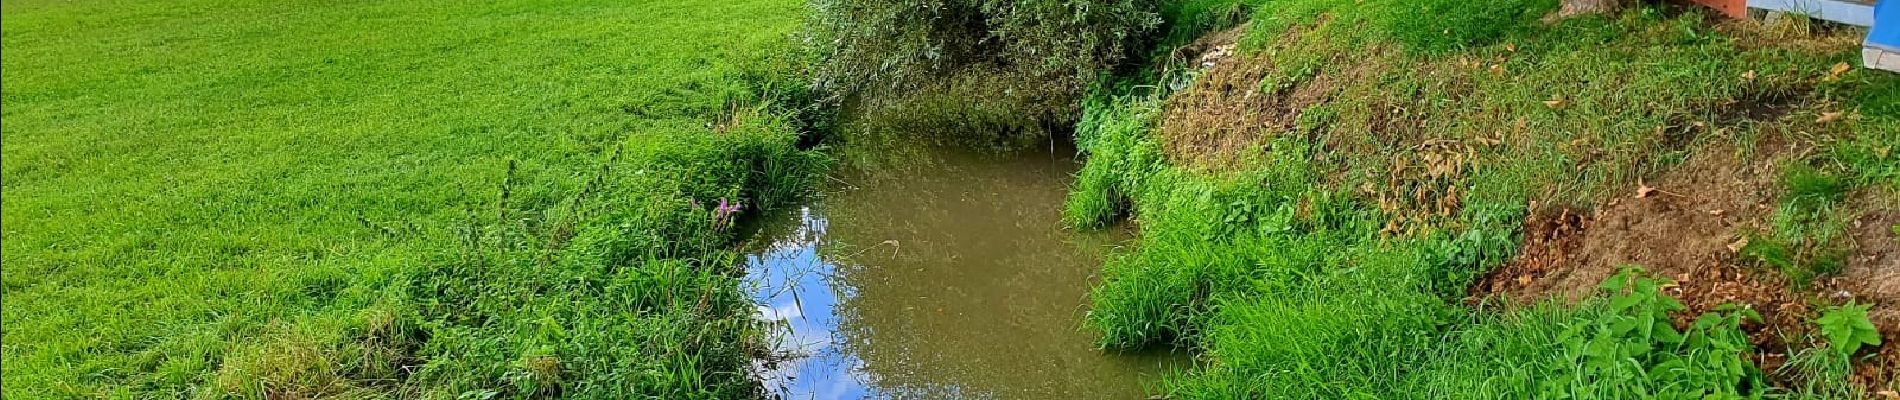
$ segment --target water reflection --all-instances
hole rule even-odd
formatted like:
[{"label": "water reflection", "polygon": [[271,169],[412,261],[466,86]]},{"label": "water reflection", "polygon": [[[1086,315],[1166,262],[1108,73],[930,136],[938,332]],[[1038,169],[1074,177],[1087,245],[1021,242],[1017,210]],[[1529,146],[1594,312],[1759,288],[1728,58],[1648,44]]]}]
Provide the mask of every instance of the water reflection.
[{"label": "water reflection", "polygon": [[1092,347],[1093,336],[1080,325],[1101,252],[1121,242],[1115,235],[1067,232],[1059,227],[1061,204],[1075,161],[1049,153],[1003,156],[941,150],[898,166],[848,172],[822,199],[762,231],[748,260],[749,279],[761,304],[760,316],[786,330],[778,349],[799,356],[761,366],[768,386],[790,399],[922,398],[1070,399],[1143,399],[1142,384],[1179,360],[1169,355],[1106,354]]}]

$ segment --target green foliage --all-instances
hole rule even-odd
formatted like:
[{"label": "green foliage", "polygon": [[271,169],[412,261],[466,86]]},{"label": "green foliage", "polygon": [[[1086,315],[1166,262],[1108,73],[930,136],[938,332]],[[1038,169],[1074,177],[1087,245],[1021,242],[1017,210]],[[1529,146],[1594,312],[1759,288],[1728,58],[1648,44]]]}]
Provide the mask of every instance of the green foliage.
[{"label": "green foliage", "polygon": [[1751,310],[1730,307],[1728,314],[1707,314],[1699,317],[1686,332],[1677,332],[1668,315],[1686,309],[1677,301],[1663,293],[1662,282],[1643,276],[1641,269],[1630,268],[1606,281],[1602,289],[1614,294],[1609,301],[1608,315],[1601,317],[1586,328],[1571,330],[1560,336],[1568,351],[1581,356],[1581,375],[1599,379],[1588,390],[1603,393],[1626,393],[1665,398],[1705,398],[1718,395],[1735,398],[1751,387],[1760,389],[1760,374],[1745,356],[1753,348],[1739,327],[1744,319],[1760,321],[1760,317]]},{"label": "green foliage", "polygon": [[1253,8],[1268,0],[1168,0],[1160,2],[1161,29],[1163,33],[1155,44],[1153,53],[1148,61],[1154,63],[1163,60],[1169,55],[1165,54],[1178,46],[1189,44],[1208,32],[1229,28],[1244,22],[1253,12]]},{"label": "green foliage", "polygon": [[[847,112],[903,134],[944,124],[964,124],[973,130],[951,133],[992,132],[999,128],[1041,133],[1042,124],[1069,124],[1085,88],[1099,76],[1116,68],[1123,60],[1145,48],[1149,33],[1159,24],[1154,0],[811,0],[803,39],[816,59],[815,87],[849,104]],[[962,118],[972,114],[989,121],[970,126]],[[903,118],[909,121],[878,121],[887,118]]]},{"label": "green foliage", "polygon": [[[950,0],[812,0],[805,39],[819,59],[817,88],[845,93],[861,90],[912,89],[970,67],[997,67],[998,73],[1032,79],[1056,79],[1038,84],[1071,85],[1092,81],[1097,74],[1111,69],[1140,44],[1144,34],[1158,23],[1153,1],[1122,0],[1052,1]],[[1018,84],[1038,83],[1018,80]]]},{"label": "green foliage", "polygon": [[1866,81],[1867,89],[1856,91],[1851,94],[1853,104],[1859,107],[1859,112],[1869,117],[1892,118],[1900,118],[1900,77],[1894,74],[1874,72],[1858,76]]},{"label": "green foliage", "polygon": [[1850,139],[1834,144],[1828,157],[1844,166],[1846,171],[1843,184],[1851,189],[1865,186],[1874,187],[1885,186],[1885,190],[1900,191],[1900,116],[1887,117],[1868,117],[1862,128],[1857,130]]},{"label": "green foliage", "polygon": [[1807,209],[1814,209],[1828,206],[1844,198],[1849,186],[1841,177],[1806,165],[1794,165],[1784,172],[1783,183],[1786,199],[1796,207]]},{"label": "green foliage", "polygon": [[1422,53],[1440,53],[1497,43],[1508,37],[1529,34],[1539,25],[1538,18],[1556,8],[1557,0],[1480,0],[1374,1],[1322,0],[1280,0],[1260,2],[1253,17],[1253,42],[1256,46],[1291,27],[1312,24],[1323,18],[1339,23],[1343,30],[1326,32],[1323,36],[1333,47],[1349,48],[1368,43],[1390,43],[1402,45],[1406,50]]},{"label": "green foliage", "polygon": [[1496,43],[1507,36],[1526,33],[1539,23],[1539,18],[1555,9],[1558,2],[1553,0],[1427,0],[1419,1],[1393,2],[1372,19],[1380,27],[1395,41],[1404,44],[1409,49],[1426,52],[1443,52]]},{"label": "green foliage", "polygon": [[1869,319],[1867,313],[1871,305],[1859,305],[1851,303],[1829,307],[1815,322],[1822,336],[1826,339],[1830,349],[1844,356],[1853,354],[1863,346],[1877,346],[1881,344],[1880,333]]},{"label": "green foliage", "polygon": [[1846,212],[1837,209],[1836,204],[1842,200],[1853,186],[1839,175],[1801,164],[1786,167],[1782,180],[1784,190],[1781,203],[1771,217],[1771,232],[1747,236],[1749,241],[1741,250],[1742,255],[1779,270],[1790,278],[1798,286],[1806,286],[1815,279],[1839,273],[1846,265],[1849,249],[1840,239],[1846,236]]},{"label": "green foliage", "polygon": [[658,143],[627,157],[606,159],[593,182],[561,205],[549,210],[503,210],[507,215],[525,220],[519,225],[472,227],[456,257],[415,274],[405,285],[436,333],[426,357],[434,358],[411,380],[435,393],[548,394],[581,397],[618,397],[635,394],[675,398],[728,398],[749,396],[756,389],[746,375],[756,331],[751,319],[752,303],[727,269],[741,260],[723,245],[736,235],[731,222],[723,222],[715,209],[721,201],[742,201],[746,209],[768,209],[782,204],[811,185],[822,159],[794,147],[794,136],[779,123],[766,119],[728,128],[720,135],[692,135]]},{"label": "green foliage", "polygon": [[[1145,135],[1159,109],[1159,103],[1151,100],[1091,98],[1077,127],[1075,139],[1079,152],[1090,157],[1089,161],[1078,174],[1065,206],[1064,219],[1067,225],[1080,227],[1101,227],[1126,214],[1136,189],[1141,187],[1141,180],[1162,166],[1159,145]],[[1114,105],[1131,101],[1127,106]]]},{"label": "green foliage", "polygon": [[1555,398],[1586,399],[1651,398],[1699,399],[1759,397],[1765,393],[1762,373],[1749,362],[1750,343],[1739,327],[1744,321],[1760,319],[1752,311],[1728,306],[1698,317],[1687,329],[1678,331],[1668,318],[1683,305],[1659,291],[1662,282],[1642,274],[1641,269],[1631,268],[1604,281],[1602,296],[1571,307],[1549,302],[1506,315],[1476,315],[1471,323],[1452,332],[1431,359],[1410,377],[1408,384],[1427,397],[1451,397],[1480,399]]},{"label": "green foliage", "polygon": [[1842,353],[1826,347],[1809,347],[1794,352],[1781,369],[1780,373],[1794,378],[1795,384],[1789,391],[1792,398],[1840,400],[1854,400],[1867,398],[1865,390],[1850,383],[1850,377],[1854,371],[1851,355]]}]

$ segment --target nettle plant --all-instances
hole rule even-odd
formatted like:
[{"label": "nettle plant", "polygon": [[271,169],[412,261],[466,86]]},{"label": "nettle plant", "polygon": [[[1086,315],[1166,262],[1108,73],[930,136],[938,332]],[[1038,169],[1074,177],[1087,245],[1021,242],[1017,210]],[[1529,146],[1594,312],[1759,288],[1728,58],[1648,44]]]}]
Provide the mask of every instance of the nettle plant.
[{"label": "nettle plant", "polygon": [[[1687,309],[1681,303],[1663,292],[1665,282],[1647,276],[1643,268],[1629,267],[1602,283],[1601,289],[1610,295],[1608,312],[1584,323],[1571,326],[1559,337],[1579,368],[1578,375],[1599,382],[1591,389],[1605,393],[1643,394],[1649,397],[1721,397],[1745,394],[1749,389],[1763,387],[1761,372],[1744,356],[1753,347],[1739,327],[1744,320],[1760,320],[1759,315],[1752,310],[1726,306],[1700,316],[1685,330],[1676,330],[1668,315]],[[1551,389],[1572,390],[1557,382]],[[1696,393],[1680,393],[1684,389]]]},{"label": "nettle plant", "polygon": [[1847,304],[1829,307],[1815,322],[1830,348],[1842,356],[1850,356],[1864,346],[1877,346],[1881,344],[1881,335],[1868,316],[1869,304],[1856,304],[1851,302]]}]

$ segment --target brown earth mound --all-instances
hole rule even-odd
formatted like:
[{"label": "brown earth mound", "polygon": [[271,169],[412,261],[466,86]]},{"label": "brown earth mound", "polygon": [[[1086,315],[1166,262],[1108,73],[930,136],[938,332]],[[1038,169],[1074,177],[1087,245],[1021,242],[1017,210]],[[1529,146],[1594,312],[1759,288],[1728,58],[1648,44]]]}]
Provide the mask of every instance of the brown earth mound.
[{"label": "brown earth mound", "polygon": [[1539,205],[1524,224],[1524,240],[1517,259],[1483,277],[1471,290],[1475,297],[1502,295],[1523,303],[1556,297],[1572,301],[1591,295],[1599,283],[1625,266],[1638,266],[1676,283],[1667,289],[1690,309],[1679,316],[1679,323],[1728,303],[1758,311],[1764,320],[1743,326],[1759,350],[1756,362],[1770,372],[1784,363],[1790,351],[1808,347],[1817,305],[1851,296],[1875,304],[1872,316],[1886,338],[1873,359],[1863,362],[1855,380],[1869,388],[1891,387],[1900,363],[1900,259],[1891,230],[1900,215],[1890,209],[1861,217],[1853,232],[1857,245],[1851,264],[1841,276],[1818,282],[1812,290],[1798,292],[1777,272],[1755,265],[1737,255],[1744,233],[1762,230],[1773,204],[1777,174],[1769,157],[1721,151],[1704,152],[1664,174],[1588,211],[1577,206]]},{"label": "brown earth mound", "polygon": [[[1900,225],[1900,211],[1888,209],[1866,213],[1855,219],[1849,230],[1856,252],[1839,278],[1829,279],[1828,286],[1842,291],[1836,294],[1849,296],[1883,305],[1900,305],[1900,239],[1896,239],[1895,227]],[[1870,319],[1884,331],[1900,330],[1900,307],[1878,307],[1870,311]]]},{"label": "brown earth mound", "polygon": [[[1232,164],[1240,158],[1259,153],[1266,141],[1295,129],[1300,115],[1314,105],[1327,102],[1348,83],[1368,78],[1376,68],[1369,60],[1383,57],[1375,57],[1347,60],[1348,53],[1339,53],[1322,64],[1340,68],[1322,68],[1304,75],[1285,70],[1268,55],[1275,51],[1259,51],[1246,55],[1236,55],[1234,47],[1242,28],[1209,35],[1176,53],[1176,57],[1205,70],[1186,89],[1169,96],[1160,125],[1165,152],[1176,165],[1216,169]],[[1302,35],[1301,28],[1295,27],[1288,36]],[[1283,80],[1281,85],[1263,84]],[[1385,51],[1372,51],[1383,56]]]}]

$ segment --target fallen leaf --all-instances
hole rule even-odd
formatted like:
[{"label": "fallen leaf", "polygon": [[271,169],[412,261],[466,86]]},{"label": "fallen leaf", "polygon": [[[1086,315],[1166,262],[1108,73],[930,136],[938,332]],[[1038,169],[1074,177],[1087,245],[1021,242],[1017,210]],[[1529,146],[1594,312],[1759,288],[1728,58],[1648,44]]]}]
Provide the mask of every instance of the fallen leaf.
[{"label": "fallen leaf", "polygon": [[1531,283],[1532,279],[1529,275],[1520,275],[1517,279],[1518,284],[1523,285],[1527,285]]},{"label": "fallen leaf", "polygon": [[1842,117],[1843,113],[1841,112],[1822,112],[1815,122],[1818,123],[1828,123],[1833,122],[1838,120]]},{"label": "fallen leaf", "polygon": [[1723,216],[1725,213],[1725,211],[1720,209],[1715,209],[1713,210],[1709,210],[1708,213],[1709,214],[1713,216]]},{"label": "fallen leaf", "polygon": [[1753,70],[1749,70],[1742,74],[1741,77],[1744,81],[1748,81],[1750,82],[1754,81],[1757,77],[1757,71]]},{"label": "fallen leaf", "polygon": [[1639,187],[1636,194],[1635,198],[1645,198],[1649,197],[1657,191],[1659,190],[1644,183],[1639,182]]},{"label": "fallen leaf", "polygon": [[1516,52],[1517,48],[1514,43],[1506,43],[1505,45],[1505,49],[1510,52]]},{"label": "fallen leaf", "polygon": [[1829,71],[1829,78],[1838,78],[1842,74],[1852,69],[1849,63],[1841,62],[1834,65]]},{"label": "fallen leaf", "polygon": [[1747,236],[1741,236],[1735,241],[1725,246],[1733,253],[1738,253],[1749,244],[1749,240]]},{"label": "fallen leaf", "polygon": [[1489,66],[1489,71],[1494,75],[1501,76],[1504,74],[1504,70],[1501,65],[1497,64],[1493,64]]},{"label": "fallen leaf", "polygon": [[1547,100],[1543,102],[1546,106],[1552,109],[1562,109],[1568,106],[1569,102],[1565,99],[1558,97],[1560,98],[1554,98],[1551,100]]}]

